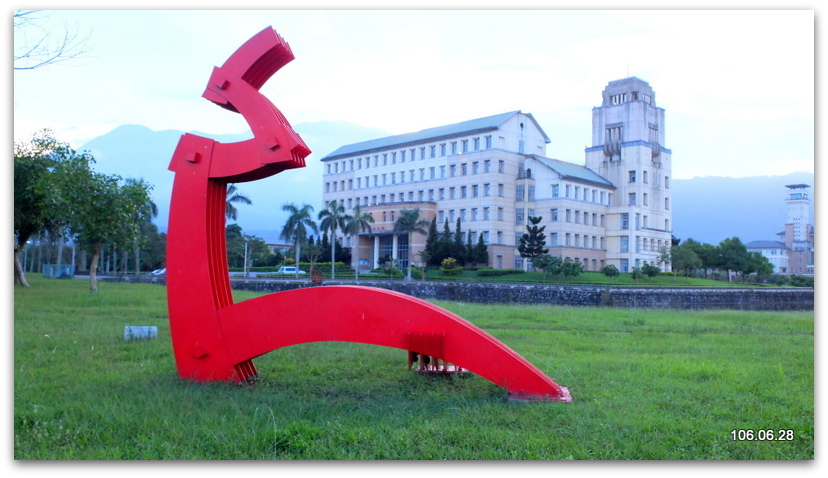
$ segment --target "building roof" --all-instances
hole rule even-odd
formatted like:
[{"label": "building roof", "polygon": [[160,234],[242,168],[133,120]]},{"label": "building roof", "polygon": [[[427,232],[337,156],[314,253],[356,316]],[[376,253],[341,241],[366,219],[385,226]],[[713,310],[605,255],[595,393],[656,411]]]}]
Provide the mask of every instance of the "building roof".
[{"label": "building roof", "polygon": [[550,158],[540,157],[542,156],[532,155],[533,158],[561,175],[563,179],[567,179],[596,184],[614,189],[614,185],[609,181],[588,168],[576,164]]},{"label": "building roof", "polygon": [[[518,110],[509,112],[438,127],[430,128],[415,132],[385,137],[347,145],[341,147],[321,159],[323,161],[351,155],[376,151],[392,147],[432,141],[442,138],[448,138],[463,135],[495,130],[512,117],[522,112]],[[530,118],[544,137],[547,144],[552,142],[539,125],[532,115],[527,113],[526,115]]]},{"label": "building roof", "polygon": [[785,249],[787,248],[785,244],[778,241],[759,240],[757,241],[753,241],[744,245],[748,249]]}]

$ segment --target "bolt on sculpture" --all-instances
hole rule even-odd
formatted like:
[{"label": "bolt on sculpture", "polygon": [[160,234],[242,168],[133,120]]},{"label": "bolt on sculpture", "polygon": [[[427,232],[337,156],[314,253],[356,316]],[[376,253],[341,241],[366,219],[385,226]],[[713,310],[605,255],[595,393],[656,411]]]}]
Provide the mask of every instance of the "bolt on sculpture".
[{"label": "bolt on sculpture", "polygon": [[263,179],[288,169],[303,167],[310,150],[277,108],[258,90],[277,71],[294,58],[288,44],[269,26],[242,45],[224,64],[213,71],[203,97],[244,117],[255,136],[249,140],[227,144],[190,134],[182,135],[168,167],[175,173],[168,230],[167,261],[168,308],[173,348],[179,377],[201,381],[249,381],[258,377],[253,358],[282,347],[317,341],[344,341],[393,347],[409,351],[409,367],[413,356],[430,357],[439,362],[457,364],[453,370],[469,370],[508,390],[511,399],[571,402],[569,391],[559,385],[518,354],[482,330],[456,315],[420,299],[383,289],[357,286],[321,286],[276,293],[237,303],[233,302],[226,256],[224,204],[227,184]]}]

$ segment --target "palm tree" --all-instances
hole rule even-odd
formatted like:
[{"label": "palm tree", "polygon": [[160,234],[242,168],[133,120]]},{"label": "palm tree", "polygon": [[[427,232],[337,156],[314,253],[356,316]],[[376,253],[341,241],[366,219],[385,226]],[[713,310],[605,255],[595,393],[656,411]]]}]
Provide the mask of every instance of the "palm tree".
[{"label": "palm tree", "polygon": [[420,212],[418,207],[414,209],[404,209],[400,212],[400,216],[394,224],[394,234],[407,234],[408,238],[408,268],[406,280],[412,280],[411,273],[411,260],[412,234],[416,232],[424,235],[428,233],[428,229],[431,223],[430,221],[424,219],[420,219]]},{"label": "palm tree", "polygon": [[227,219],[237,220],[237,210],[232,203],[242,203],[251,205],[252,201],[247,197],[238,193],[237,187],[233,184],[230,184],[227,189],[226,196],[226,204],[225,213]]},{"label": "palm tree", "polygon": [[343,229],[343,233],[353,235],[355,239],[353,249],[357,253],[355,254],[356,260],[355,277],[358,281],[359,259],[359,253],[358,234],[361,232],[371,232],[372,229],[370,224],[374,222],[373,216],[369,213],[363,212],[361,207],[358,203],[353,210],[353,214],[349,216],[349,219]]},{"label": "palm tree", "polygon": [[351,217],[345,213],[345,208],[337,200],[332,200],[325,209],[319,212],[318,218],[320,221],[320,228],[324,231],[330,231],[329,235],[331,243],[331,278],[335,279],[335,257],[336,233],[337,229],[345,230],[345,226]]},{"label": "palm tree", "polygon": [[290,214],[281,232],[280,237],[285,240],[294,240],[295,258],[297,270],[296,276],[298,277],[301,244],[307,240],[309,229],[318,234],[318,227],[311,217],[313,210],[311,205],[305,204],[298,206],[293,203],[287,203],[282,206],[282,210]]}]

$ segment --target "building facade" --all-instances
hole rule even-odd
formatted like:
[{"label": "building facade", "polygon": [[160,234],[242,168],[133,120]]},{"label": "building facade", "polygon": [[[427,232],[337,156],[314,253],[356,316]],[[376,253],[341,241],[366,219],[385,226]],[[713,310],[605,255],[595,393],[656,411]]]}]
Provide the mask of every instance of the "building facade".
[{"label": "building facade", "polygon": [[789,190],[786,200],[786,218],[785,229],[777,234],[779,241],[753,241],[745,245],[749,251],[762,253],[774,266],[774,273],[783,274],[814,275],[814,229],[811,223],[809,184],[793,184],[786,186]]},{"label": "building facade", "polygon": [[515,111],[439,127],[344,146],[324,157],[323,198],[326,205],[335,199],[350,212],[356,205],[371,213],[375,221],[371,232],[341,239],[346,248],[356,246],[353,263],[363,269],[380,267],[379,259],[390,256],[404,265],[424,247],[425,237],[414,233],[410,245],[407,237],[393,235],[393,223],[403,209],[419,208],[423,219],[437,218],[439,231],[446,220],[453,227],[459,217],[464,231],[483,238],[489,250],[488,266],[496,268],[529,268],[516,249],[530,216],[542,216],[550,255],[582,262],[585,270],[596,271],[611,263],[624,273],[648,263],[667,269],[670,265],[660,261],[660,250],[671,245],[670,178],[670,151],[664,148],[664,110],[655,106],[655,95],[647,83],[634,77],[612,82],[604,89],[602,105],[593,109],[593,146],[586,148],[586,166],[546,157],[546,147],[551,141],[531,114]]}]

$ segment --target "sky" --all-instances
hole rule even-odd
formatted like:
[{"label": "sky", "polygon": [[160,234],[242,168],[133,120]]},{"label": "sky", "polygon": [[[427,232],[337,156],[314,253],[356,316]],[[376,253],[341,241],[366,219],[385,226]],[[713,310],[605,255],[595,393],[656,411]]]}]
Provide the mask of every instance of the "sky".
[{"label": "sky", "polygon": [[[665,108],[665,146],[673,151],[673,177],[781,175],[796,171],[815,171],[815,6],[804,10],[299,10],[47,10],[42,25],[58,32],[67,27],[88,36],[87,53],[73,60],[35,70],[13,72],[13,140],[28,140],[35,131],[50,127],[58,138],[76,147],[123,124],[140,124],[155,130],[173,129],[217,134],[246,132],[244,120],[200,98],[211,71],[252,35],[271,25],[290,44],[296,59],[274,75],[261,89],[292,123],[340,120],[399,134],[514,110],[532,113],[553,142],[546,147],[548,156],[582,165],[585,147],[591,146],[591,116],[608,81],[634,76],[648,82],[655,91],[657,106]],[[23,40],[15,35],[15,47]]]}]

